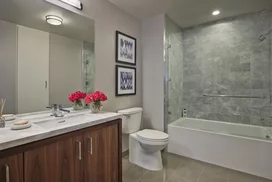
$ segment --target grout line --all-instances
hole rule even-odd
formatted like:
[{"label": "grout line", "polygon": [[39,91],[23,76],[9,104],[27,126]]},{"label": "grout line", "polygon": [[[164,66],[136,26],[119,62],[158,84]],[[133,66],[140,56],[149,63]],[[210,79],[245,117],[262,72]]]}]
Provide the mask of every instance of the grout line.
[{"label": "grout line", "polygon": [[195,182],[199,182],[200,178],[201,178],[203,173],[204,173],[204,170],[205,166],[204,166],[199,176],[198,177],[197,181]]},{"label": "grout line", "polygon": [[178,165],[176,167],[172,173],[168,178],[166,181],[167,182],[168,182],[173,175],[177,170],[177,168],[181,165],[182,161],[180,161]]},{"label": "grout line", "polygon": [[139,180],[138,178],[137,181],[138,182],[150,171],[146,170],[141,176],[140,178],[139,176]]},{"label": "grout line", "polygon": [[178,165],[176,167],[172,173],[166,181],[167,182],[169,181],[174,174],[175,172],[176,174],[177,169],[182,163],[184,161],[180,161]]},{"label": "grout line", "polygon": [[227,178],[227,182],[229,182],[230,181],[230,177],[231,169],[227,168],[228,170]]}]

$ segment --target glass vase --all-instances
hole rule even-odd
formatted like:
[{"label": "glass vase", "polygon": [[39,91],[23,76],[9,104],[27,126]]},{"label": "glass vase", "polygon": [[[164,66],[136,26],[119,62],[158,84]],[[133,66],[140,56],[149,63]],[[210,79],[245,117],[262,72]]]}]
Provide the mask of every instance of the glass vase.
[{"label": "glass vase", "polygon": [[73,109],[76,110],[83,110],[84,109],[84,105],[83,105],[82,101],[78,100],[74,102],[73,105]]},{"label": "glass vase", "polygon": [[95,101],[97,102],[92,102],[90,105],[90,109],[92,113],[100,113],[101,112],[103,107],[101,101]]}]

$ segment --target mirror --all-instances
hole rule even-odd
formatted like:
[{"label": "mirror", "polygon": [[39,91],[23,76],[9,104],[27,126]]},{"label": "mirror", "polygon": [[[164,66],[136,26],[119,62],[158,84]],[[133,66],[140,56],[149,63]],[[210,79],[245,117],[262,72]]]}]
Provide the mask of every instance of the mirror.
[{"label": "mirror", "polygon": [[[67,98],[69,94],[79,90],[89,93],[93,91],[94,75],[94,21],[42,0],[31,0],[25,1],[17,0],[0,2],[0,98],[7,99],[4,113],[9,114],[24,113],[47,110],[46,107],[52,104],[61,104],[65,107],[69,107],[72,105]],[[61,25],[52,25],[47,22]]]}]

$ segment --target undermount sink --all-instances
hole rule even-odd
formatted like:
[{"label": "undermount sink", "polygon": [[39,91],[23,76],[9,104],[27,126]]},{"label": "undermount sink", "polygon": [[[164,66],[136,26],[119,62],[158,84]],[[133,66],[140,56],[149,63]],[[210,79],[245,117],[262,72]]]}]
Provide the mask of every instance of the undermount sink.
[{"label": "undermount sink", "polygon": [[40,121],[36,122],[33,122],[34,124],[39,126],[45,129],[54,128],[63,127],[65,125],[77,124],[78,123],[81,121],[84,121],[86,118],[86,116],[82,114],[80,115],[67,115],[63,117],[58,118],[54,117],[53,117],[50,119]]}]

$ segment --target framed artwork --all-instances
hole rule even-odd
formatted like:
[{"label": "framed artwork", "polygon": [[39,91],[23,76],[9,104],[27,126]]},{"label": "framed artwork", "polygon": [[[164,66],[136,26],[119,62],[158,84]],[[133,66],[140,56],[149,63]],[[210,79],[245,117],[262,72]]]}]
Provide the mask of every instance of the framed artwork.
[{"label": "framed artwork", "polygon": [[123,66],[116,65],[116,96],[134,95],[136,95],[136,68],[134,68]]},{"label": "framed artwork", "polygon": [[136,48],[137,42],[136,38],[134,38],[130,36],[125,34],[118,31],[116,31],[116,62],[125,64],[136,65]]}]

